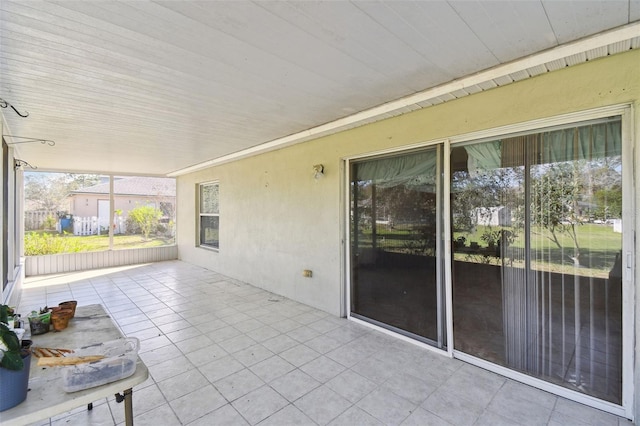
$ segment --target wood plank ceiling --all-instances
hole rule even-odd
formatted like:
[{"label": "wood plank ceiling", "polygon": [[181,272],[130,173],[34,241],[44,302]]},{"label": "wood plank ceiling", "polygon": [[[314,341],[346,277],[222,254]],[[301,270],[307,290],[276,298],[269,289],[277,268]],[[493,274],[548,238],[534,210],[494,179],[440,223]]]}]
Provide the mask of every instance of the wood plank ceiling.
[{"label": "wood plank ceiling", "polygon": [[[9,108],[0,110],[6,119],[3,134],[55,140],[53,147],[37,143],[16,145],[18,156],[41,170],[86,171],[110,173],[162,175],[260,146],[393,101],[550,49],[640,20],[640,0],[600,1],[381,1],[377,2],[221,1],[64,1],[54,2],[1,0],[0,5],[0,98],[30,115],[22,119]],[[351,126],[445,101],[586,60],[589,52],[573,52],[565,57],[492,78],[459,90],[450,90],[360,121],[350,120]],[[640,32],[591,55],[600,56],[639,47]],[[21,140],[5,136],[10,145]]]}]

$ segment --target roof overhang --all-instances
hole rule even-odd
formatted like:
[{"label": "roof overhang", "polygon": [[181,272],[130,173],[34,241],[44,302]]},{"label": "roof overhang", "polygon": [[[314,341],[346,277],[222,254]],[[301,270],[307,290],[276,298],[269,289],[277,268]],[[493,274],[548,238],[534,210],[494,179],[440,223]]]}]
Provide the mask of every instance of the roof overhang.
[{"label": "roof overhang", "polygon": [[207,161],[169,173],[168,176],[174,177],[198,171],[203,169],[279,149],[347,130],[417,110],[426,108],[533,77],[608,56],[640,48],[640,21],[631,24],[569,43],[473,74],[354,114],[304,131],[282,137],[260,145]]}]

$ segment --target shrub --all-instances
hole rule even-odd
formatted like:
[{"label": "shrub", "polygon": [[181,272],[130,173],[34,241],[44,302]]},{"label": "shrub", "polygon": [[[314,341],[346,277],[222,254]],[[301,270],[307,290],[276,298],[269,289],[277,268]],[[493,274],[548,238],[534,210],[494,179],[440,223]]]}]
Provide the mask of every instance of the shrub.
[{"label": "shrub", "polygon": [[47,216],[43,223],[43,228],[46,229],[55,229],[56,227],[57,220],[52,216],[50,215],[51,216]]},{"label": "shrub", "polygon": [[45,233],[30,232],[25,234],[24,245],[25,255],[30,256],[77,252],[83,251],[83,246],[78,240],[72,239],[68,239],[62,236]]},{"label": "shrub", "polygon": [[156,230],[158,226],[160,218],[162,217],[162,211],[152,206],[141,206],[129,211],[128,217],[138,225],[146,240],[148,239],[151,232]]},{"label": "shrub", "polygon": [[140,234],[141,230],[139,225],[132,217],[128,216],[127,217],[125,223],[126,229],[126,233],[129,234]]}]

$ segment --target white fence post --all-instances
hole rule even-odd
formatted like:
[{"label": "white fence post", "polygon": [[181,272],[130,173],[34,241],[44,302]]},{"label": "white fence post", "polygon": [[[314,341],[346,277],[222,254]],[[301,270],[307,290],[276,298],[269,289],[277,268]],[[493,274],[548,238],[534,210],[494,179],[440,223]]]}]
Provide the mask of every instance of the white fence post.
[{"label": "white fence post", "polygon": [[[73,235],[98,235],[102,232],[100,228],[98,217],[73,217]],[[121,216],[116,216],[114,219],[114,234],[126,234],[126,219]]]},{"label": "white fence post", "polygon": [[74,235],[94,235],[99,234],[99,225],[97,217],[93,216],[94,217],[73,217],[73,231]]}]

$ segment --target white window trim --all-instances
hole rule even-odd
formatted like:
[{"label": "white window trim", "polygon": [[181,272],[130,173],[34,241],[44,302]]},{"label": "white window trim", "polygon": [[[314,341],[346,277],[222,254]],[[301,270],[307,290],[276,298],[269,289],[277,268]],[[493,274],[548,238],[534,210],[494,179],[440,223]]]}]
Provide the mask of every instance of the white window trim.
[{"label": "white window trim", "polygon": [[[201,230],[201,217],[220,217],[220,213],[218,208],[218,213],[201,213],[201,189],[203,186],[218,185],[218,192],[220,188],[220,181],[209,181],[205,182],[198,183],[196,188],[197,194],[196,200],[197,212],[197,216],[196,237],[196,247],[216,252],[219,252],[220,238],[218,238],[218,247],[213,247],[209,245],[202,244],[200,240]],[[218,194],[219,197],[219,191]]]}]

